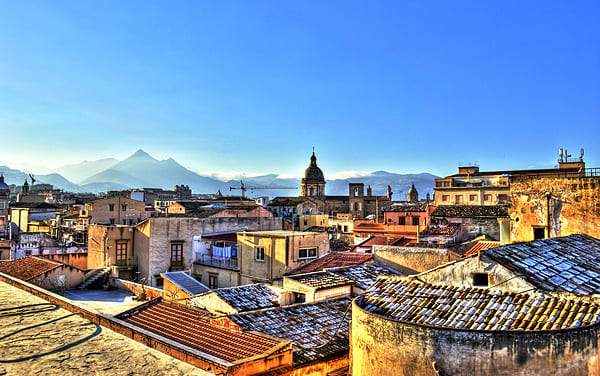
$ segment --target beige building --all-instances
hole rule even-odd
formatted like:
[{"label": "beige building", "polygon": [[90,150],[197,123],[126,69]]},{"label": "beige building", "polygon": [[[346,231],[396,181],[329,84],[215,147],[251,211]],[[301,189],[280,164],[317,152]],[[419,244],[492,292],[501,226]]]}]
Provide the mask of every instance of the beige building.
[{"label": "beige building", "polygon": [[561,175],[574,177],[585,175],[585,163],[582,158],[577,160],[565,159],[561,156],[558,162],[558,168],[547,169],[491,171],[484,172],[480,171],[479,166],[459,166],[457,174],[438,179],[435,179],[434,196],[435,205],[501,205],[510,203],[510,191],[511,181],[516,178],[536,178]]},{"label": "beige building", "polygon": [[304,214],[300,215],[299,222],[300,231],[304,231],[312,227],[320,227],[325,228],[329,227],[329,216],[326,214]]},{"label": "beige building", "polygon": [[96,200],[85,205],[85,209],[82,215],[87,215],[90,219],[89,223],[111,225],[134,225],[146,218],[145,206],[143,202],[125,197],[121,196],[116,196]]},{"label": "beige building", "polygon": [[286,231],[258,231],[256,232],[244,232],[238,233],[238,256],[241,284],[260,283],[266,282],[281,285],[283,276],[288,270],[297,266],[304,262],[317,258],[329,252],[329,241],[327,233]]}]

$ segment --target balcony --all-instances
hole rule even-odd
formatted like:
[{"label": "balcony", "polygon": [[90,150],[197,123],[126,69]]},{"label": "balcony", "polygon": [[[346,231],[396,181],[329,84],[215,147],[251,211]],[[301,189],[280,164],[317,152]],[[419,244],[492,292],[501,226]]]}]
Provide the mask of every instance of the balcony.
[{"label": "balcony", "polygon": [[235,257],[228,258],[216,257],[210,255],[204,254],[196,253],[196,258],[194,262],[196,264],[211,266],[227,269],[236,270],[238,269],[238,265],[237,258]]},{"label": "balcony", "polygon": [[112,266],[125,267],[133,267],[137,266],[137,256],[131,256],[133,257],[116,258],[112,264]]}]

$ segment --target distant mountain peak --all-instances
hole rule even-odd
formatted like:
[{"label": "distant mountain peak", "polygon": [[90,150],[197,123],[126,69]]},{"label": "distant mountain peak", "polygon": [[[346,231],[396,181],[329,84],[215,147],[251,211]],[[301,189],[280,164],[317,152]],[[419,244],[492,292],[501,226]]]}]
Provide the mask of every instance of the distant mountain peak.
[{"label": "distant mountain peak", "polygon": [[128,159],[132,158],[136,158],[155,159],[148,154],[148,153],[141,149],[138,149],[138,150],[127,158]]}]

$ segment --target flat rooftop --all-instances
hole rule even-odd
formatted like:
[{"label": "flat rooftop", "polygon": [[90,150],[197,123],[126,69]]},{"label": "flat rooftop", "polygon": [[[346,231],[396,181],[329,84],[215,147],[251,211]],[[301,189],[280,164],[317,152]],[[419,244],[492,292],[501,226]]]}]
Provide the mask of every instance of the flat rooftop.
[{"label": "flat rooftop", "polygon": [[317,232],[303,231],[276,230],[275,230],[268,231],[251,231],[241,232],[238,234],[246,234],[252,236],[275,236],[279,237],[298,236],[318,235],[322,233]]},{"label": "flat rooftop", "polygon": [[[35,374],[52,375],[80,375],[84,374],[105,375],[211,375],[211,374],[134,341],[128,338],[75,315],[53,322],[48,322],[72,313],[4,282],[0,282],[0,334],[2,345],[0,349],[0,374],[13,375]],[[21,332],[17,331],[33,325],[41,325]],[[45,304],[35,306],[23,307],[31,304]]]},{"label": "flat rooftop", "polygon": [[63,293],[63,296],[78,303],[88,308],[108,315],[115,316],[144,303],[144,301],[137,301],[133,300],[134,294],[128,291],[115,289],[106,291],[98,289],[86,290],[76,290],[68,290]]}]

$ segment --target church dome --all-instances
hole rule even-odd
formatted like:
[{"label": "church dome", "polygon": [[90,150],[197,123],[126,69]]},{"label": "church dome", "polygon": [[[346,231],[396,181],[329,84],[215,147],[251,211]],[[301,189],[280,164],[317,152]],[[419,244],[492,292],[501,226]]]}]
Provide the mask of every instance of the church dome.
[{"label": "church dome", "polygon": [[10,191],[10,190],[9,186],[5,183],[3,174],[0,174],[0,191]]},{"label": "church dome", "polygon": [[311,157],[311,161],[309,166],[304,172],[304,174],[303,179],[324,181],[324,175],[321,169],[317,166],[316,159],[314,152],[313,153]]}]

